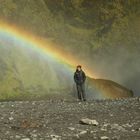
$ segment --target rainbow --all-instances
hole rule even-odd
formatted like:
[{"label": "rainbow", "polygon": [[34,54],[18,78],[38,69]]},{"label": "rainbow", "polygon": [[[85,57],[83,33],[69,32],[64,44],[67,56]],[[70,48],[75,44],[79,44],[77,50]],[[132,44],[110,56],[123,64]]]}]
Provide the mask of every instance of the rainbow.
[{"label": "rainbow", "polygon": [[[17,44],[15,45],[21,47],[26,47],[32,49],[36,52],[46,57],[47,58],[54,60],[60,64],[66,66],[67,69],[70,70],[74,71],[77,64],[79,64],[79,61],[78,61],[70,54],[63,50],[60,50],[60,47],[48,41],[47,39],[39,37],[23,30],[23,29],[16,26],[12,24],[8,24],[5,22],[0,22],[0,42],[4,37],[4,42],[6,38],[7,43],[8,41],[12,41]],[[116,90],[115,85],[118,87],[116,84],[113,84],[110,82],[113,86],[110,88],[108,82],[104,87],[104,80],[100,80],[92,79],[91,84],[93,87],[97,87],[97,89],[103,98],[116,98],[115,95],[119,97],[124,95],[119,95],[118,92],[118,90]],[[86,65],[82,64],[86,73],[87,76],[91,78],[95,77],[95,75]],[[97,81],[101,81],[103,83],[101,83]],[[114,91],[115,89],[116,93]],[[113,92],[112,90],[113,88]],[[81,65],[81,62],[80,63]],[[123,88],[122,89],[123,91]]]},{"label": "rainbow", "polygon": [[[3,36],[7,36],[9,40],[9,38],[14,40],[14,41],[20,45],[21,44],[25,44],[24,47],[29,47],[42,54],[42,55],[46,55],[57,61],[61,62],[61,64],[66,65],[70,68],[68,69],[74,70],[75,67],[79,62],[72,56],[66,52],[62,50],[60,50],[58,46],[55,45],[43,38],[36,36],[31,33],[27,32],[20,28],[12,24],[8,24],[4,22],[0,22],[0,35]],[[88,69],[86,65],[82,64],[87,75],[90,77],[95,77],[95,75],[93,76],[93,72],[92,72]]]}]

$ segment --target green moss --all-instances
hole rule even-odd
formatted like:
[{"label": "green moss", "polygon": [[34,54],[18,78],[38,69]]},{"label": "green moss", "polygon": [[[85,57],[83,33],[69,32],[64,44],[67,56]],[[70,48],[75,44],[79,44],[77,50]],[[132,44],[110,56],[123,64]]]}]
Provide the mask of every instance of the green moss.
[{"label": "green moss", "polygon": [[[25,30],[32,32],[37,35],[43,37],[47,39],[49,38],[51,42],[57,43],[60,48],[65,50],[72,54],[72,56],[89,64],[93,64],[93,68],[91,65],[91,69],[95,69],[98,71],[99,68],[96,69],[94,66],[95,60],[99,60],[99,62],[104,60],[104,53],[100,56],[96,58],[96,56],[105,50],[106,55],[107,59],[110,59],[110,54],[115,51],[111,48],[122,48],[130,53],[132,52],[137,55],[139,55],[140,51],[139,47],[140,43],[140,15],[140,0],[126,0],[122,1],[118,0],[113,1],[107,0],[73,0],[69,1],[45,0],[37,0],[39,1],[32,0],[28,1],[24,0],[2,0],[0,6],[0,17],[8,22],[12,22],[16,24]],[[40,93],[40,95],[44,94],[48,92],[49,87],[54,88],[59,88],[58,83],[62,86],[62,85],[59,81],[59,77],[56,72],[52,66],[47,64],[46,59],[45,61],[39,58],[32,57],[31,53],[26,53],[27,50],[19,47],[11,49],[4,46],[0,45],[0,99],[21,98],[26,98],[30,96],[34,96],[33,92],[34,93]],[[29,94],[22,94],[27,92]],[[104,69],[100,71],[102,72]]]}]

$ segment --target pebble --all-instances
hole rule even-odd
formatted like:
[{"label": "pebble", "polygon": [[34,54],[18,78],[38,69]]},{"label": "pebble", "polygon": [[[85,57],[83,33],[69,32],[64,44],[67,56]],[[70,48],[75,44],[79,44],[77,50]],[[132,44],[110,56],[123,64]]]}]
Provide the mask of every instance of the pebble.
[{"label": "pebble", "polygon": [[87,133],[87,131],[82,131],[78,134],[83,135]]},{"label": "pebble", "polygon": [[37,134],[32,134],[31,136],[35,138],[36,136],[37,138]]},{"label": "pebble", "polygon": [[94,126],[100,125],[99,124],[96,120],[92,120],[87,118],[86,119],[82,119],[80,120],[80,124],[95,125]]},{"label": "pebble", "polygon": [[72,131],[76,129],[72,127],[68,127],[68,129],[72,130]]},{"label": "pebble", "polygon": [[121,126],[117,124],[112,124],[111,127],[112,129],[116,129],[120,131],[126,131],[125,128],[124,128]]},{"label": "pebble", "polygon": [[30,138],[23,138],[20,140],[30,140]]},{"label": "pebble", "polygon": [[136,130],[133,129],[130,131],[134,132]]},{"label": "pebble", "polygon": [[20,139],[22,137],[18,135],[15,136],[16,139]]},{"label": "pebble", "polygon": [[101,131],[107,131],[107,129],[103,128],[101,128]]},{"label": "pebble", "polygon": [[[66,106],[66,112],[68,108],[70,112],[71,111],[71,107],[72,108],[74,112],[71,112],[70,117],[71,117],[65,125],[64,123],[64,128],[65,130],[63,132],[63,125],[62,129],[56,125],[57,129],[53,129],[54,125],[52,127],[47,124],[52,121],[48,118],[54,119],[50,117],[53,112],[57,121],[62,120],[62,123],[68,120],[65,120],[65,115],[63,118],[62,113],[59,118],[56,113],[60,113],[55,110],[55,114],[50,108],[45,107],[45,111],[43,113],[41,112],[37,112],[36,106],[32,106],[28,108],[31,109],[34,107],[35,111],[33,110],[24,110],[22,106],[23,105],[18,105],[22,107],[22,108],[17,108],[17,110],[8,110],[7,108],[8,113],[6,112],[5,114],[5,108],[3,109],[4,113],[1,113],[0,120],[1,118],[1,126],[5,126],[1,129],[1,133],[0,138],[3,134],[3,136],[0,140],[5,140],[9,139],[14,140],[41,140],[42,136],[42,140],[46,139],[54,140],[69,139],[70,137],[75,138],[76,135],[77,139],[82,139],[84,138],[88,140],[92,136],[93,139],[110,140],[121,140],[123,135],[125,134],[131,137],[133,135],[134,137],[140,134],[139,122],[138,117],[134,117],[139,114],[138,113],[138,112],[134,110],[134,115],[126,111],[127,115],[128,113],[128,118],[126,117],[129,120],[124,121],[125,117],[124,118],[122,117],[119,122],[117,117],[120,117],[120,115],[118,111],[119,116],[117,116],[116,111],[114,114],[114,118],[111,117],[107,119],[108,115],[112,116],[114,110],[114,106],[110,111],[107,107],[102,111],[106,111],[107,117],[103,115],[103,118],[98,117],[97,113],[101,113],[100,108],[102,106],[97,106],[95,107],[99,112],[96,113],[95,109],[92,110],[92,107],[90,103],[87,107],[84,102],[84,104],[78,105],[76,102],[76,107],[73,107],[71,104],[67,103],[68,107]],[[36,122],[34,121],[40,122],[41,126],[38,128],[35,127],[27,129],[22,129],[20,125],[23,119],[30,118],[31,116],[32,118],[31,122]],[[87,122],[87,125],[82,125],[78,122],[79,123],[76,123],[77,119],[78,121],[81,120],[77,116],[77,111],[81,117],[81,118],[85,117]],[[87,108],[89,107],[93,113],[92,115],[92,113],[88,115],[87,112]],[[39,109],[43,107],[46,102],[43,105],[39,106]],[[37,101],[35,105],[40,105]],[[85,109],[86,113],[83,113],[83,109]],[[103,104],[104,106],[104,101],[102,104],[102,101],[99,105]],[[59,107],[62,106],[58,102]],[[33,113],[30,117],[30,112]],[[120,106],[119,105],[118,110],[120,110]],[[40,130],[43,128],[43,129],[42,133]],[[5,137],[4,139],[4,135],[8,138],[6,139]],[[42,116],[46,116],[43,119]],[[52,135],[55,134],[55,131],[57,135]],[[92,103],[94,107],[95,104]],[[86,118],[88,117],[93,117],[91,118]],[[93,121],[92,118],[96,120]],[[96,121],[96,126],[94,126]],[[132,115],[132,119],[131,120],[131,115]],[[14,106],[16,107],[18,104]],[[99,121],[97,122],[97,120],[101,120]],[[78,109],[75,108],[78,107]],[[126,110],[125,106],[124,107]],[[131,108],[134,109],[136,108]],[[76,114],[75,116],[73,115]],[[15,130],[17,131],[12,131]],[[64,121],[63,120],[64,117]]]},{"label": "pebble", "polygon": [[13,117],[9,117],[9,119],[10,121],[14,119]]},{"label": "pebble", "polygon": [[51,135],[51,138],[60,138],[62,136],[55,135]]},{"label": "pebble", "polygon": [[59,140],[56,138],[52,138],[52,140]]},{"label": "pebble", "polygon": [[127,123],[127,124],[122,125],[125,127],[132,127],[133,125]]},{"label": "pebble", "polygon": [[118,135],[118,137],[116,136],[114,136],[114,138],[113,136],[111,140],[119,140],[120,139]]},{"label": "pebble", "polygon": [[103,136],[102,135],[101,140],[109,140],[109,137],[105,136]]},{"label": "pebble", "polygon": [[113,114],[110,114],[110,117],[113,117]]},{"label": "pebble", "polygon": [[140,131],[140,128],[137,128],[134,130],[139,131]]}]

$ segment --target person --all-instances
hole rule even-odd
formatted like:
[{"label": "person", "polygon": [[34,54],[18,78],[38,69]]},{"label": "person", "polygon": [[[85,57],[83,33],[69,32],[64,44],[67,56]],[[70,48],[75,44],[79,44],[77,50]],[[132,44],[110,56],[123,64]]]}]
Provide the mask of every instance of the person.
[{"label": "person", "polygon": [[86,101],[85,90],[85,85],[86,77],[85,73],[82,69],[82,66],[80,65],[78,65],[74,74],[74,80],[76,84],[77,89],[78,99],[81,101]]}]

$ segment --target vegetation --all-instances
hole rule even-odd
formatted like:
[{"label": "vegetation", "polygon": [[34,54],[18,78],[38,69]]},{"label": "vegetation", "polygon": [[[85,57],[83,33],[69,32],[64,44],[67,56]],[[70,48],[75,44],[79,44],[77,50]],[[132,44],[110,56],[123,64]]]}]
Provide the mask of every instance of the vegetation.
[{"label": "vegetation", "polygon": [[[66,0],[27,0],[0,0],[0,14],[1,20],[14,23],[22,28],[35,34],[43,37],[57,44],[60,48],[72,54],[77,59],[84,63],[97,74],[98,77],[114,80],[131,88],[137,93],[140,81],[137,76],[140,74],[139,68],[140,42],[139,38],[140,38],[140,0]],[[10,52],[9,48],[6,49],[0,42],[0,90],[1,98],[10,98],[13,92],[15,96],[20,93],[25,93],[25,89],[30,93],[48,93],[48,87],[57,87],[60,82],[55,70],[39,58],[35,59],[35,58],[30,59],[31,55],[26,53],[25,51],[21,53],[21,50],[15,49]],[[50,80],[45,80],[47,76]],[[28,75],[32,75],[30,79]],[[30,61],[34,59],[36,61]],[[46,73],[46,67],[48,68]]]}]

